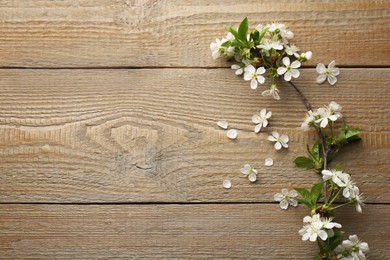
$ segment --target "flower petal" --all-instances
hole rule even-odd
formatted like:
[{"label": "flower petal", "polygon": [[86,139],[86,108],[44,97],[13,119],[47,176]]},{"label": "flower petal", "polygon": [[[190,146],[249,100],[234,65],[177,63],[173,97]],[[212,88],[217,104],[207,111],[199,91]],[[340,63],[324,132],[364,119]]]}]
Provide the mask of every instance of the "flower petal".
[{"label": "flower petal", "polygon": [[228,122],[223,120],[222,121],[218,121],[217,124],[220,128],[225,129],[229,128],[228,127]]},{"label": "flower petal", "polygon": [[330,62],[328,66],[328,69],[333,69],[336,64],[336,63],[334,60]]},{"label": "flower petal", "polygon": [[230,189],[232,185],[230,180],[227,179],[223,181],[223,187],[226,189]]},{"label": "flower petal", "polygon": [[325,73],[326,69],[325,65],[321,63],[319,63],[318,65],[317,63],[316,70],[317,72],[321,74]]},{"label": "flower petal", "polygon": [[236,64],[232,64],[234,65],[231,65],[231,69],[237,70],[240,69],[240,65]]},{"label": "flower petal", "polygon": [[262,118],[258,115],[253,115],[252,118],[252,122],[256,124],[258,124],[262,122]]},{"label": "flower petal", "polygon": [[244,80],[248,81],[252,79],[252,73],[246,72],[244,74]]},{"label": "flower petal", "polygon": [[260,124],[257,124],[254,129],[254,132],[259,133],[261,130],[262,126],[261,122]]},{"label": "flower petal", "polygon": [[289,137],[287,135],[283,134],[280,136],[280,137],[283,142],[287,143],[289,141]]},{"label": "flower petal", "polygon": [[272,116],[272,112],[270,110],[265,116],[266,119],[268,119]]},{"label": "flower petal", "polygon": [[278,140],[276,138],[272,136],[268,136],[267,138],[268,140],[274,142]]},{"label": "flower petal", "polygon": [[316,81],[318,84],[322,84],[327,78],[327,76],[323,74],[322,74],[318,76],[316,80]]},{"label": "flower petal", "polygon": [[260,75],[258,74],[264,74],[265,72],[265,68],[264,67],[260,67],[256,70],[256,74]]},{"label": "flower petal", "polygon": [[336,84],[337,80],[337,78],[336,77],[332,75],[328,75],[327,79],[328,79],[329,84],[332,85]]},{"label": "flower petal", "polygon": [[299,68],[301,65],[301,63],[297,60],[296,60],[291,63],[291,67],[297,69],[295,68]]},{"label": "flower petal", "polygon": [[280,201],[283,200],[284,196],[280,193],[276,193],[274,196],[274,200],[276,201]]},{"label": "flower petal", "polygon": [[230,129],[227,133],[227,137],[230,139],[236,139],[237,137],[237,130],[233,129]]},{"label": "flower petal", "polygon": [[250,85],[251,89],[256,89],[258,85],[258,83],[256,79],[252,79]]},{"label": "flower petal", "polygon": [[291,70],[291,73],[292,77],[297,78],[300,76],[300,71],[296,69],[292,69],[294,70]]},{"label": "flower petal", "polygon": [[276,150],[280,150],[282,146],[280,142],[276,142],[274,145],[274,147]]},{"label": "flower petal", "polygon": [[289,57],[285,57],[282,59],[282,63],[286,66],[289,66],[290,65],[290,61]]},{"label": "flower petal", "polygon": [[271,90],[266,90],[262,92],[262,96],[266,97],[271,95]]},{"label": "flower petal", "polygon": [[247,72],[251,74],[255,73],[256,70],[253,65],[249,65],[244,69],[246,73]]},{"label": "flower petal", "polygon": [[284,188],[281,190],[281,193],[285,196],[289,195],[288,194],[288,189]]},{"label": "flower petal", "polygon": [[266,113],[266,109],[264,108],[260,110],[260,116],[261,118],[265,118]]},{"label": "flower petal", "polygon": [[257,81],[261,84],[263,84],[265,82],[265,78],[263,76],[259,75],[257,77]]},{"label": "flower petal", "polygon": [[286,81],[290,81],[292,76],[291,72],[289,71],[285,73],[284,76],[284,80]]},{"label": "flower petal", "polygon": [[290,205],[294,207],[297,207],[298,205],[298,204],[297,200],[291,198],[288,200]]},{"label": "flower petal", "polygon": [[279,75],[283,75],[287,70],[287,68],[285,67],[280,67],[277,69],[277,72]]},{"label": "flower petal", "polygon": [[265,166],[272,166],[273,164],[273,159],[272,158],[269,158],[265,159],[265,164],[264,162]]},{"label": "flower petal", "polygon": [[248,178],[250,182],[255,182],[257,179],[257,175],[254,173],[252,173],[248,175]]},{"label": "flower petal", "polygon": [[271,133],[273,137],[278,138],[280,137],[280,134],[276,131],[274,131]]},{"label": "flower petal", "polygon": [[288,210],[289,202],[288,204],[287,200],[283,199],[279,204],[281,208],[286,210],[287,208]]}]

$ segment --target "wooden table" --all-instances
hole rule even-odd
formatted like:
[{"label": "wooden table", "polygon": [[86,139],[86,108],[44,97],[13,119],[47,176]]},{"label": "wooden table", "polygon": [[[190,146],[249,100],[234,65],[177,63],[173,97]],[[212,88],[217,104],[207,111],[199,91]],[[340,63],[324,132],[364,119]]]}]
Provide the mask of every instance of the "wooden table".
[{"label": "wooden table", "polygon": [[[229,63],[223,60],[214,61],[209,50],[210,42],[225,35],[225,26],[236,26],[247,15],[252,29],[257,23],[284,22],[295,34],[295,43],[303,50],[313,50],[314,56],[301,71],[301,77],[295,81],[316,108],[335,100],[343,106],[343,115],[351,126],[363,128],[362,141],[347,148],[334,164],[341,164],[351,174],[368,201],[361,214],[356,213],[354,207],[346,208],[336,216],[347,234],[356,234],[371,246],[370,259],[390,259],[390,247],[388,242],[390,206],[389,180],[390,176],[389,52],[390,32],[390,2],[369,0],[321,1],[232,1],[179,1],[71,0],[67,1],[31,0],[1,0],[0,8],[0,259],[30,259],[169,258],[311,259],[317,247],[313,243],[301,241],[298,231],[307,212],[303,206],[283,212],[273,200],[273,195],[285,187],[308,186],[320,180],[314,173],[298,170],[292,163],[293,158],[305,152],[305,144],[312,141],[315,133],[301,131],[299,127],[305,115],[303,103],[288,84],[280,83],[282,100],[278,102],[261,96],[265,86],[255,91],[229,68]],[[333,58],[342,69],[336,86],[317,85],[315,66],[318,62],[329,63]],[[274,111],[270,126],[264,133],[255,135],[250,117],[264,107]],[[273,129],[289,134],[290,146],[288,150],[275,151],[266,139]],[[259,179],[254,185],[240,176],[239,167],[245,163],[255,164],[259,171]],[[232,142],[216,124],[219,119],[227,119],[232,127],[239,129],[239,138]],[[229,190],[222,189],[224,179],[231,179],[234,186]],[[263,161],[270,156],[275,162],[273,167],[266,168]]]}]

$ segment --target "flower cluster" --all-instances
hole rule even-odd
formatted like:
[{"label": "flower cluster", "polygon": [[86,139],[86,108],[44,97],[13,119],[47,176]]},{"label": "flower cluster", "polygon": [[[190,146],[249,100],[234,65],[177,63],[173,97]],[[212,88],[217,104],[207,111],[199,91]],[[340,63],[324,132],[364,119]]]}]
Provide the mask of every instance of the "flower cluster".
[{"label": "flower cluster", "polygon": [[[224,54],[229,59],[233,59],[238,63],[231,66],[236,75],[243,75],[245,80],[250,82],[250,86],[253,90],[265,82],[265,73],[272,82],[269,89],[262,92],[263,96],[270,96],[280,100],[279,91],[276,84],[276,79],[282,76],[285,81],[291,81],[292,78],[298,78],[300,74],[299,69],[302,63],[312,58],[312,52],[300,52],[296,46],[290,43],[294,36],[294,34],[286,28],[285,24],[279,23],[275,23],[264,25],[258,24],[253,32],[248,32],[248,20],[245,18],[238,28],[229,27],[227,36],[221,40],[217,39],[210,46],[214,60]],[[333,72],[324,68],[323,72],[327,76]]]},{"label": "flower cluster", "polygon": [[342,117],[342,115],[340,112],[342,108],[340,105],[333,101],[331,101],[328,106],[323,107],[319,108],[316,112],[310,111],[308,111],[308,115],[304,121],[301,126],[302,129],[306,131],[311,127],[318,127],[325,128],[329,123],[329,122],[333,123],[334,122]]},{"label": "flower cluster", "polygon": [[352,260],[356,259],[361,260],[365,260],[366,258],[365,253],[369,251],[369,248],[367,243],[365,242],[361,242],[356,235],[351,235],[348,240],[344,240],[335,250],[337,254],[337,258],[339,259]]},{"label": "flower cluster", "polygon": [[361,206],[364,205],[364,200],[362,196],[359,191],[359,189],[354,183],[351,178],[351,175],[342,171],[338,170],[322,170],[323,180],[325,181],[329,181],[332,187],[337,186],[335,187],[338,191],[336,195],[342,194],[344,198],[348,200],[347,204],[351,204],[351,203],[355,204],[357,212],[362,213],[362,209]]},{"label": "flower cluster", "polygon": [[302,240],[309,240],[313,242],[317,241],[317,237],[324,241],[328,239],[328,237],[333,237],[335,233],[333,229],[334,228],[342,228],[341,224],[334,222],[332,222],[333,218],[325,218],[320,216],[320,214],[316,214],[316,215],[304,217],[303,222],[306,223],[299,231],[299,234],[302,235]]},{"label": "flower cluster", "polygon": [[[366,259],[365,254],[369,251],[368,244],[359,240],[356,235],[349,236],[349,240],[342,240],[343,232],[336,230],[342,228],[341,224],[333,221],[334,211],[339,208],[353,203],[360,214],[364,200],[358,188],[352,180],[351,175],[343,171],[339,165],[329,169],[329,165],[339,151],[340,147],[353,141],[360,140],[361,129],[348,127],[345,122],[340,123],[342,106],[333,101],[325,106],[313,111],[309,102],[291,80],[300,76],[299,69],[303,63],[312,58],[312,52],[300,52],[296,46],[290,43],[295,35],[281,23],[275,23],[264,25],[258,25],[253,32],[248,32],[248,21],[245,17],[238,28],[229,27],[227,36],[221,40],[217,39],[210,46],[214,60],[222,55],[238,63],[231,65],[236,75],[243,75],[244,80],[249,82],[252,89],[256,89],[266,81],[266,77],[271,80],[270,88],[262,92],[262,96],[271,96],[275,99],[280,100],[279,91],[276,82],[277,78],[282,78],[294,88],[302,100],[307,110],[307,115],[300,127],[306,131],[313,127],[318,135],[318,140],[311,146],[307,145],[308,156],[298,156],[294,161],[296,166],[305,169],[312,169],[322,177],[322,181],[313,185],[310,190],[304,188],[284,189],[274,195],[274,200],[279,202],[279,207],[286,210],[290,206],[297,207],[299,202],[309,208],[311,214],[303,218],[304,225],[298,232],[304,241],[308,240],[317,243],[319,250],[314,259]],[[327,67],[320,62],[315,69],[319,74],[316,81],[319,85],[327,80],[330,85],[335,85],[340,71],[333,60]],[[262,108],[259,114],[253,115],[252,121],[255,125],[254,132],[258,133],[268,125],[272,112]],[[288,148],[289,139],[287,135],[273,131],[267,139],[274,143],[274,149]],[[251,182],[256,182],[258,170],[246,163],[240,170]],[[273,159],[269,158],[265,160],[265,165],[270,167],[273,163]],[[227,129],[227,122],[219,122],[218,125],[222,128]],[[231,187],[231,182],[226,180],[223,185],[226,189]],[[236,133],[233,132],[227,136],[232,139],[236,138]]]}]

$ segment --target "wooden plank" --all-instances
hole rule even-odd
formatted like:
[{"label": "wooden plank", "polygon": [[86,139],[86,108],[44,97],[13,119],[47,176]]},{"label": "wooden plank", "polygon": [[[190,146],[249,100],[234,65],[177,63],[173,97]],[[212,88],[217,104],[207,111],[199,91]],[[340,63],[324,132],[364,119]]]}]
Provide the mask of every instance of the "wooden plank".
[{"label": "wooden plank", "polygon": [[[284,82],[280,83],[282,102],[264,98],[260,94],[266,85],[255,91],[229,69],[144,69],[132,70],[1,70],[0,76],[0,202],[129,202],[232,201],[272,201],[273,195],[282,188],[302,185],[308,187],[320,179],[313,173],[301,171],[293,166],[292,161],[298,155],[305,154],[305,143],[312,141],[313,132],[302,132],[299,127],[305,115],[303,105],[292,88]],[[390,118],[388,101],[389,93],[388,83],[390,74],[388,69],[343,69],[336,87],[314,84],[316,73],[313,69],[305,69],[296,83],[312,102],[314,107],[322,106],[333,99],[344,106],[344,116],[352,127],[360,127],[365,129],[362,142],[354,144],[334,164],[342,164],[347,172],[351,173],[369,202],[389,203],[390,199],[389,188],[390,164]],[[262,108],[274,111],[268,127],[260,135],[253,132],[252,115]],[[274,130],[287,133],[291,139],[289,150],[275,151],[266,137]],[[239,169],[245,162],[257,166],[260,180],[255,184],[240,176]],[[215,123],[221,119],[228,120],[232,128],[239,129],[239,138],[234,141],[227,139],[225,131],[218,128]],[[233,180],[233,188],[227,191],[220,186],[225,178]],[[263,161],[270,156],[275,162],[274,167],[266,168]]]},{"label": "wooden plank", "polygon": [[320,62],[329,62],[334,58],[340,65],[361,66],[390,66],[388,44],[390,37],[390,2],[385,0],[339,1],[326,0],[306,1],[265,1],[249,0],[244,3],[231,0],[221,2],[216,0],[168,1],[86,0],[82,1],[18,0],[1,0],[0,11],[0,67],[77,67],[144,66],[177,66],[202,67],[227,66],[223,61],[216,62],[211,59],[209,45],[216,37],[220,38],[226,35],[225,26],[237,26],[246,15],[250,20],[252,28],[259,23],[269,23],[275,21],[284,21],[295,34],[295,43],[303,50],[312,50],[315,58],[307,65],[314,65]]},{"label": "wooden plank", "polygon": [[[302,226],[302,219],[309,212],[301,206],[296,209],[283,211],[275,204],[268,205],[250,204],[219,204],[215,205],[46,205],[0,205],[0,248],[1,258],[14,259],[39,258],[54,259],[139,258],[163,259],[170,258],[182,258],[267,259],[311,259],[315,253],[316,244],[306,241],[302,241],[298,231]],[[370,259],[390,259],[390,251],[387,240],[383,239],[390,231],[388,223],[390,207],[383,205],[366,205],[363,214],[355,213],[353,207],[341,211],[336,220],[342,224],[346,235],[355,234],[370,245]]]}]

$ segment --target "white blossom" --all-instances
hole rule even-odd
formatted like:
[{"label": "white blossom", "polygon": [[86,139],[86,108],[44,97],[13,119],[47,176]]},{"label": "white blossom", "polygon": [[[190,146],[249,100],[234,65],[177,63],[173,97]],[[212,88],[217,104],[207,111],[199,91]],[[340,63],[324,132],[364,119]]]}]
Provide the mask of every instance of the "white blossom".
[{"label": "white blossom", "polygon": [[299,204],[298,203],[296,199],[293,199],[298,196],[298,193],[294,190],[288,191],[288,189],[283,189],[282,188],[281,193],[276,193],[274,196],[275,201],[279,201],[280,202],[279,204],[282,209],[288,209],[289,204],[290,205],[294,207],[295,207]]},{"label": "white blossom", "polygon": [[223,43],[227,41],[226,39],[219,40],[218,37],[215,41],[210,44],[210,50],[212,51],[212,55],[213,59],[217,59],[221,55],[223,47],[222,46]]},{"label": "white blossom", "polygon": [[334,66],[336,65],[336,64],[334,60],[328,65],[328,68],[326,68],[326,66],[324,64],[320,63],[316,66],[316,70],[320,75],[317,77],[316,82],[319,84],[323,83],[326,80],[328,80],[328,82],[331,86],[332,85],[336,84],[337,80],[336,75],[337,77],[340,73],[339,68]]},{"label": "white blossom", "polygon": [[324,242],[328,237],[327,231],[323,230],[323,225],[322,221],[314,221],[316,222],[312,222],[309,224],[304,226],[299,230],[299,234],[302,236],[302,240],[304,241],[309,240],[312,242],[315,242],[319,236]]},{"label": "white blossom", "polygon": [[283,43],[287,44],[288,42],[288,40],[292,39],[294,36],[293,32],[287,30],[285,24],[279,23],[272,23],[269,27],[268,31],[274,33],[279,34],[283,41]]},{"label": "white blossom", "polygon": [[308,51],[303,53],[297,54],[299,53],[294,53],[294,55],[299,61],[304,62],[311,59],[313,54],[312,53],[311,51]]},{"label": "white blossom", "polygon": [[277,88],[276,84],[271,84],[270,89],[263,91],[262,94],[264,97],[271,96],[275,99],[278,100],[280,100],[280,97],[278,93],[280,91]]},{"label": "white blossom", "polygon": [[258,172],[257,171],[256,169],[249,164],[245,164],[240,170],[240,172],[248,177],[249,181],[254,182],[256,181]]},{"label": "white blossom", "polygon": [[285,50],[287,54],[291,56],[294,55],[294,56],[299,55],[296,53],[300,50],[294,45],[285,45]]},{"label": "white blossom", "polygon": [[252,89],[256,89],[259,82],[260,84],[264,83],[265,79],[265,78],[261,75],[265,73],[265,68],[263,67],[259,67],[257,70],[253,65],[249,65],[243,70],[245,71],[244,76],[244,80],[249,81],[249,80],[251,81],[250,85]]},{"label": "white blossom", "polygon": [[320,127],[323,128],[324,128],[328,125],[329,121],[331,121],[333,122],[340,118],[341,114],[340,113],[336,114],[329,109],[330,108],[324,107],[326,108],[319,108],[317,111],[317,115],[318,115],[321,117],[314,122],[319,123],[320,123]]},{"label": "white blossom", "polygon": [[274,41],[270,39],[264,39],[262,42],[262,44],[255,46],[258,48],[263,49],[267,51],[272,50],[270,49],[281,50],[283,49],[283,44],[279,41]]},{"label": "white blossom", "polygon": [[333,228],[342,228],[341,224],[334,222],[332,222],[333,218],[326,218],[320,217],[320,214],[316,214],[316,215],[304,217],[303,222],[308,223],[299,230],[299,234],[302,235],[302,240],[311,240],[309,241],[314,242],[316,241],[318,237],[324,241],[329,237],[333,236],[334,234]]},{"label": "white blossom", "polygon": [[246,67],[250,64],[249,61],[248,61],[244,59],[240,64],[235,64],[231,65],[231,69],[237,70],[235,72],[236,75],[242,75],[244,71],[245,67]]},{"label": "white blossom", "polygon": [[288,144],[287,144],[289,140],[288,136],[284,134],[280,135],[278,132],[274,131],[273,131],[271,136],[268,136],[268,140],[274,142],[275,142],[274,146],[276,150],[280,150],[282,147],[288,148]]},{"label": "white blossom", "polygon": [[267,112],[266,109],[262,108],[259,115],[253,115],[252,118],[252,122],[256,124],[254,131],[257,133],[259,133],[262,127],[266,127],[268,124],[268,119],[272,116],[272,112],[271,111]]},{"label": "white blossom", "polygon": [[346,181],[347,183],[350,179],[350,175],[341,171],[333,170],[322,170],[323,180],[326,181],[330,179],[339,187],[346,187]]},{"label": "white blossom", "polygon": [[359,189],[357,186],[354,186],[351,191],[350,200],[355,203],[356,210],[358,213],[362,213],[362,208],[360,207],[364,205],[364,199],[362,194],[360,194]]},{"label": "white blossom", "polygon": [[293,61],[290,65],[290,61],[289,57],[285,57],[282,59],[282,63],[286,66],[282,67],[277,68],[277,72],[279,75],[283,75],[284,73],[284,78],[286,81],[290,81],[292,77],[294,78],[298,78],[300,74],[299,70],[296,68],[298,68],[302,65],[301,64],[298,60]]},{"label": "white blossom", "polygon": [[301,127],[304,131],[308,131],[311,126],[314,125],[316,116],[317,116],[317,113],[310,110],[309,112],[308,110],[308,114],[304,121],[301,125]]},{"label": "white blossom", "polygon": [[342,259],[361,260],[365,260],[366,258],[365,253],[369,252],[369,247],[367,243],[365,242],[360,241],[356,235],[350,235],[348,240],[344,240],[335,250],[338,259]]}]

